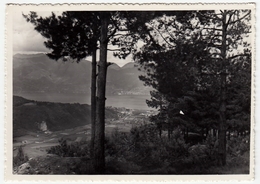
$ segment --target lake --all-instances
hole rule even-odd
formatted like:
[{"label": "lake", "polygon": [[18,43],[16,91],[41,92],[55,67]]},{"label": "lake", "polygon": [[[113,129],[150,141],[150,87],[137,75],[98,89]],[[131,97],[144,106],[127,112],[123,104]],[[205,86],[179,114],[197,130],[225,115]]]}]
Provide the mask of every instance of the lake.
[{"label": "lake", "polygon": [[[13,94],[15,95],[23,97],[27,99],[39,101],[51,102],[70,103],[90,104],[91,100],[91,99],[90,95],[84,94],[76,94],[46,93],[16,93],[18,94]],[[146,103],[146,99],[150,99],[150,95],[109,95],[105,97],[107,98],[106,102],[106,106],[120,107],[124,107],[130,109],[151,110],[153,109],[149,107],[148,107]]]}]

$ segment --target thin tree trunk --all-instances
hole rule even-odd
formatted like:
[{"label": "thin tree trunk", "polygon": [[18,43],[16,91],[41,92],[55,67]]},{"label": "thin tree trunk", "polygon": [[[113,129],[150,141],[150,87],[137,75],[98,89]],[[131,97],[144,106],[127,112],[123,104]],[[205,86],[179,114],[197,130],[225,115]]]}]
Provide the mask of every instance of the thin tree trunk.
[{"label": "thin tree trunk", "polygon": [[[209,134],[210,136],[210,131],[207,127],[206,129],[206,133],[205,135],[207,138]],[[201,136],[204,137],[204,131]]]},{"label": "thin tree trunk", "polygon": [[213,129],[213,137],[216,138],[217,138],[217,130],[215,129]]},{"label": "thin tree trunk", "polygon": [[185,128],[184,131],[184,139],[187,140],[188,140],[188,128]]},{"label": "thin tree trunk", "polygon": [[100,13],[101,25],[100,46],[100,60],[98,66],[98,73],[97,88],[98,86],[97,95],[97,111],[95,135],[95,153],[94,157],[95,163],[95,167],[96,173],[101,174],[105,173],[105,152],[104,148],[105,130],[105,101],[106,85],[107,63],[107,40],[108,24],[109,16],[107,12],[102,12]]},{"label": "thin tree trunk", "polygon": [[222,65],[221,69],[220,90],[220,102],[219,113],[220,117],[219,128],[219,148],[218,152],[219,156],[219,162],[221,165],[225,165],[226,163],[226,97],[227,99],[226,94],[227,89],[226,84],[226,48],[227,50],[226,41],[227,30],[226,17],[226,10],[223,14],[222,25],[222,42],[221,47]]},{"label": "thin tree trunk", "polygon": [[95,134],[95,130],[96,114],[96,75],[97,77],[96,70],[96,48],[94,48],[92,52],[92,69],[91,86],[91,137],[90,150],[90,154],[92,160],[94,157]]},{"label": "thin tree trunk", "polygon": [[159,127],[159,136],[161,139],[162,131],[162,102],[160,99],[160,109],[159,122],[158,129]]},{"label": "thin tree trunk", "polygon": [[167,125],[168,123],[168,140],[170,140],[171,136],[171,129],[169,119]]},{"label": "thin tree trunk", "polygon": [[159,131],[159,138],[161,138],[162,134],[162,129],[160,124]]}]

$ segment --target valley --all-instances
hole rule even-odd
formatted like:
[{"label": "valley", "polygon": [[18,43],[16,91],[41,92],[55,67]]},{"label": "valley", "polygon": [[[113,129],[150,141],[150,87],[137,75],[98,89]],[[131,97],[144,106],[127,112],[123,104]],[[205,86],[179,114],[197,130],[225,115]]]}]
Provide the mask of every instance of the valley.
[{"label": "valley", "polygon": [[[46,102],[41,102],[25,99],[14,95],[14,111],[13,116],[14,120],[13,125],[14,125],[13,138],[13,155],[16,155],[19,147],[22,146],[25,153],[29,158],[32,158],[40,156],[46,156],[49,148],[53,146],[59,145],[59,140],[64,139],[70,144],[76,142],[86,142],[90,141],[91,128],[89,116],[90,110],[87,105],[54,103]],[[134,127],[140,126],[149,122],[148,117],[156,111],[150,110],[144,110],[130,109],[110,106],[106,108],[106,137],[116,130],[127,133]],[[41,116],[37,115],[36,111],[40,111]],[[70,119],[72,115],[74,119]],[[54,111],[55,115],[51,112]],[[66,116],[65,118],[61,116]]]}]

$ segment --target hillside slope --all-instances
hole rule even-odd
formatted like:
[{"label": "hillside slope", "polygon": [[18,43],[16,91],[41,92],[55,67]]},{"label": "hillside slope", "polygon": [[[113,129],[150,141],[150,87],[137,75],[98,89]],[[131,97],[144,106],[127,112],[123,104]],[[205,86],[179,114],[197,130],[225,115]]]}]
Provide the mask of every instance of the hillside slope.
[{"label": "hillside slope", "polygon": [[[25,99],[21,97],[15,96],[13,98],[13,123],[14,137],[20,135],[24,130],[29,131],[34,131],[34,132],[39,130],[39,124],[45,121],[49,131],[54,131],[72,128],[85,125],[90,124],[90,105],[84,104],[74,104],[62,103],[40,102]],[[117,118],[117,112],[111,109],[106,109],[106,118]]]}]

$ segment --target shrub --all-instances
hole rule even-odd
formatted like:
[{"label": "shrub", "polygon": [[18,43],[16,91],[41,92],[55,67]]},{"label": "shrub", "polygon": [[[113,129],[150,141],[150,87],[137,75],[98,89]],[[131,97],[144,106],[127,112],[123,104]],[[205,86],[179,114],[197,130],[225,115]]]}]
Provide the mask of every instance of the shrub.
[{"label": "shrub", "polygon": [[13,166],[19,166],[24,163],[28,161],[29,160],[28,157],[24,152],[22,147],[21,145],[18,149],[17,155],[13,158]]},{"label": "shrub", "polygon": [[131,170],[131,173],[137,173],[141,172],[139,167],[143,168],[142,169],[142,173],[152,173],[156,171],[160,173],[157,174],[164,173],[175,172],[174,166],[176,162],[180,162],[184,157],[188,155],[188,144],[186,144],[182,136],[174,136],[169,140],[165,137],[159,138],[157,133],[153,126],[149,125],[144,125],[132,128],[129,134],[124,133],[120,132],[116,129],[112,132],[111,136],[106,138],[106,155],[108,159],[109,163],[115,162],[115,164],[108,164],[109,168],[108,168],[110,172],[121,170],[122,171],[121,167],[126,166]]},{"label": "shrub", "polygon": [[132,161],[130,161],[122,157],[113,157],[107,156],[106,159],[106,173],[109,174],[134,174],[139,172],[141,168],[141,166]]},{"label": "shrub", "polygon": [[55,154],[62,157],[85,157],[89,156],[89,151],[88,147],[87,142],[81,141],[83,142],[75,142],[71,144],[68,144],[66,140],[62,139],[59,140],[59,144],[58,146],[54,146],[47,150],[47,153],[51,154]]},{"label": "shrub", "polygon": [[250,158],[250,135],[243,137],[231,137],[231,139],[227,141],[227,164],[229,167],[233,167],[243,169],[245,169],[246,170],[242,172],[245,173],[249,172]]},{"label": "shrub", "polygon": [[167,137],[159,137],[156,129],[151,125],[140,125],[142,126],[132,128],[130,133],[124,133],[115,129],[109,137],[106,137],[106,151],[107,173],[126,174],[136,173],[137,174],[205,174],[210,173],[219,174],[227,172],[232,173],[229,169],[236,168],[241,166],[244,170],[235,172],[240,173],[246,173],[249,169],[249,137],[240,138],[235,140],[231,140],[227,142],[227,164],[225,172],[222,167],[218,166],[218,142],[217,138],[209,136],[200,144],[191,145],[185,143],[184,137],[175,130],[169,140]]},{"label": "shrub", "polygon": [[246,152],[250,150],[250,139],[249,134],[248,136],[242,137],[233,137],[229,140],[227,142],[227,153],[231,155],[232,156],[237,156],[242,155]]}]

